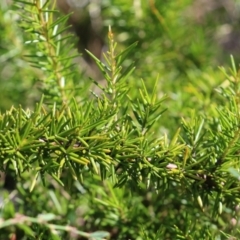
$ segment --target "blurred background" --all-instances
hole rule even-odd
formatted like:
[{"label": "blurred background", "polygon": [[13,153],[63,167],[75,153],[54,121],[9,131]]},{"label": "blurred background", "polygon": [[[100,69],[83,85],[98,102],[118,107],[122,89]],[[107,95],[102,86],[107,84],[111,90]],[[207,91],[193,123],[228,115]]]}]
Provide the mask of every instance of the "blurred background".
[{"label": "blurred background", "polygon": [[[133,79],[143,78],[150,89],[153,81],[158,75],[161,79],[161,92],[169,94],[173,99],[179,100],[182,91],[194,91],[190,86],[193,82],[197,85],[201,78],[207,86],[199,86],[201,91],[218,83],[218,79],[213,80],[209,78],[220,78],[216,70],[219,65],[228,65],[230,53],[234,56],[237,62],[240,60],[239,54],[240,50],[239,38],[240,34],[240,1],[228,0],[187,0],[177,1],[150,0],[146,1],[138,0],[57,0],[57,6],[63,14],[73,12],[69,20],[72,27],[72,31],[78,38],[76,48],[83,56],[77,60],[79,70],[82,74],[80,81],[84,81],[90,76],[96,80],[103,80],[96,66],[83,49],[88,49],[98,57],[102,58],[102,52],[106,50],[106,46],[108,26],[111,25],[120,51],[136,41],[138,45],[130,60],[134,60],[137,69],[133,75]],[[16,13],[11,11],[12,5],[10,0],[3,0],[0,4],[0,85],[1,92],[0,99],[0,110],[4,111],[12,106],[21,104],[25,107],[32,107],[34,103],[39,97],[38,87],[35,80],[41,77],[41,73],[35,69],[31,69],[23,57],[26,52],[24,44],[26,37],[18,26],[19,17]],[[138,86],[138,81],[134,85]]]}]

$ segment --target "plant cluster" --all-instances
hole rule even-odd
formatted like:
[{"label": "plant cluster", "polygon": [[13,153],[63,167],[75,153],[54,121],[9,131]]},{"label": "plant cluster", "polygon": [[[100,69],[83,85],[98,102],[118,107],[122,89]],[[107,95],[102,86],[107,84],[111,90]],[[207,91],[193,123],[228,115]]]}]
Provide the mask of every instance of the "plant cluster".
[{"label": "plant cluster", "polygon": [[[178,59],[171,63],[175,73],[180,72],[191,80],[201,76],[203,81],[183,83],[186,94],[174,97],[170,95],[174,93],[173,82],[168,86],[172,90],[163,94],[161,77],[155,80],[149,72],[156,67],[148,63],[144,72],[149,79],[140,80],[138,70],[135,65],[144,67],[144,61],[139,64],[133,62],[139,56],[139,44],[143,44],[143,39],[137,43],[138,37],[132,33],[128,47],[118,46],[114,38],[114,32],[109,26],[108,33],[108,49],[103,55],[103,59],[99,59],[90,52],[86,51],[99,68],[106,83],[92,81],[100,89],[99,94],[89,90],[89,81],[78,71],[74,62],[75,57],[71,35],[65,33],[68,16],[61,16],[55,9],[55,5],[49,0],[15,0],[13,10],[19,14],[19,26],[23,29],[26,47],[25,59],[36,69],[36,73],[23,76],[24,81],[30,82],[36,77],[34,84],[38,84],[41,94],[34,108],[12,107],[0,114],[0,170],[7,175],[15,176],[16,186],[10,191],[2,191],[0,218],[0,237],[6,239],[194,239],[221,239],[238,238],[240,187],[239,159],[240,117],[239,113],[240,101],[240,79],[239,72],[232,57],[230,71],[220,68],[223,77],[216,80],[208,75],[201,75],[196,67],[198,53],[194,54],[191,62],[185,63]],[[154,2],[150,1],[150,10],[160,23],[160,28],[167,33],[173,47],[173,53],[179,57],[173,34],[174,26],[167,25]],[[153,31],[144,25],[145,30]],[[210,79],[208,86],[203,85]],[[136,18],[143,17],[136,13]],[[151,47],[156,48],[156,41]]]}]

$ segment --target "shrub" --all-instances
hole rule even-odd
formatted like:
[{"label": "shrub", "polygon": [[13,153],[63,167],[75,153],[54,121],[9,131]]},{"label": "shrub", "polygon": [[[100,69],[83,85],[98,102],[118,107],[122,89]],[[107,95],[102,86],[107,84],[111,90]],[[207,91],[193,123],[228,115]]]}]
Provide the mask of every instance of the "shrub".
[{"label": "shrub", "polygon": [[[201,60],[208,46],[199,49],[199,43],[194,41],[188,49],[189,42],[180,41],[179,46],[175,44],[178,38],[183,39],[185,34],[179,28],[176,22],[169,23],[165,19],[172,16],[176,8],[179,23],[184,25],[186,20],[180,14],[187,1],[180,7],[169,3],[164,10],[165,17],[157,10],[158,6],[151,0],[149,9],[142,5],[142,15],[135,14],[135,18],[146,17],[150,23],[160,22],[161,37],[153,41],[154,24],[150,25],[139,18],[140,27],[146,36],[146,42],[141,38],[141,34],[137,31],[130,32],[136,21],[131,15],[127,3],[123,0],[121,7],[114,9],[114,4],[104,11],[126,11],[126,19],[132,19],[116,32],[117,38],[121,38],[120,32],[127,34],[127,41],[118,46],[114,37],[114,32],[109,26],[108,33],[108,49],[103,55],[103,59],[99,59],[90,52],[86,51],[99,68],[105,81],[93,81],[99,89],[98,93],[89,90],[90,80],[79,71],[74,63],[75,56],[72,37],[69,33],[65,34],[68,16],[61,16],[50,1],[34,0],[16,0],[11,14],[19,13],[18,24],[25,31],[22,37],[17,36],[21,43],[21,53],[25,60],[10,57],[13,76],[3,75],[14,83],[13,93],[21,94],[17,87],[28,83],[24,88],[28,92],[28,86],[38,86],[41,94],[37,94],[35,108],[28,101],[24,103],[30,107],[14,106],[0,114],[0,169],[7,175],[16,177],[12,190],[3,192],[0,220],[0,235],[2,239],[224,239],[239,238],[238,222],[239,216],[239,119],[239,74],[232,56],[230,70],[214,71]],[[164,48],[158,49],[158,42],[161,38],[160,46],[168,45],[171,38],[171,50],[169,54],[175,59],[166,63],[162,63]],[[4,28],[0,34],[5,37],[17,33]],[[18,74],[18,60],[25,66]],[[10,47],[5,43],[3,52],[7,54]],[[3,16],[8,16],[9,12],[2,8]],[[36,73],[25,61],[37,69]],[[112,18],[113,29],[117,18]],[[139,80],[142,73],[145,80]],[[21,30],[14,25],[17,30],[21,35]],[[141,61],[134,63],[138,57]],[[161,75],[157,78],[158,69]],[[142,52],[145,47],[148,51]]]}]

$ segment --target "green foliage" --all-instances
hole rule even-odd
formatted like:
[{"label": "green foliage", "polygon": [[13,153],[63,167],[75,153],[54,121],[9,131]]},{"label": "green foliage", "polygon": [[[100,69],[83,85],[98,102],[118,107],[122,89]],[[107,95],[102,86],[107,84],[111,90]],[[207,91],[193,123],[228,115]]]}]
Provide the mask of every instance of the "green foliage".
[{"label": "green foliage", "polygon": [[[122,12],[132,21],[124,23],[115,34],[121,43],[117,46],[110,26],[108,32],[108,51],[103,54],[104,60],[97,59],[91,52],[87,51],[101,71],[106,83],[93,81],[101,91],[90,95],[86,86],[86,78],[74,68],[73,60],[76,55],[73,50],[72,37],[65,33],[68,16],[60,16],[51,1],[35,0],[15,0],[14,11],[19,13],[21,17],[20,25],[24,31],[26,51],[25,58],[37,71],[42,96],[32,110],[21,107],[13,107],[0,114],[0,171],[15,176],[17,183],[13,192],[4,192],[0,216],[0,234],[1,238],[34,239],[213,239],[239,238],[240,234],[238,229],[240,192],[239,171],[239,151],[240,125],[239,104],[240,78],[233,59],[231,68],[228,72],[223,68],[217,73],[206,66],[201,56],[205,57],[207,43],[201,38],[196,38],[188,49],[189,42],[177,41],[184,38],[184,32],[179,30],[179,24],[184,26],[186,19],[180,14],[188,5],[188,1],[174,5],[168,2],[160,13],[158,4],[151,1],[148,9],[145,2],[133,16],[126,1],[114,2],[104,11],[117,15],[111,18],[113,26],[119,24],[117,16]],[[158,23],[160,37],[153,36],[156,30],[143,19],[145,15],[150,23]],[[163,88],[162,78],[155,80],[158,71],[168,77],[169,81]],[[126,37],[126,48],[121,40],[121,31]],[[27,83],[36,77],[34,73],[26,77]],[[137,19],[140,23],[137,30],[131,31]],[[177,11],[178,21],[170,21]],[[188,81],[175,81],[177,76]],[[149,79],[138,80],[141,74]],[[164,67],[169,67],[174,71],[164,71]],[[103,1],[103,6],[109,6],[108,1]],[[2,33],[9,35],[5,28]],[[203,33],[198,28],[197,35]],[[144,61],[133,62],[139,58]],[[12,66],[17,67],[13,61]],[[158,41],[161,46],[159,51]]]},{"label": "green foliage", "polygon": [[[21,17],[21,22],[20,26],[29,34],[29,40],[24,43],[34,45],[30,54],[24,54],[28,59],[32,66],[42,70],[44,73],[42,81],[42,92],[53,102],[59,103],[63,102],[67,104],[68,100],[66,95],[68,92],[68,97],[71,98],[71,92],[74,92],[73,88],[78,88],[78,86],[74,86],[73,75],[74,74],[73,67],[74,65],[72,60],[76,55],[71,55],[71,49],[73,48],[73,44],[69,39],[73,37],[69,35],[63,37],[61,34],[68,29],[65,25],[68,19],[69,15],[61,16],[54,18],[53,14],[57,13],[54,4],[50,5],[51,1],[20,1],[17,6],[21,9],[23,3],[24,9],[20,15]],[[67,77],[72,79],[72,81],[66,81]],[[31,22],[31,28],[28,27]]]},{"label": "green foliage", "polygon": [[[9,109],[12,105],[14,103],[20,104],[24,106],[32,107],[34,101],[37,100],[35,93],[37,96],[35,87],[33,87],[33,79],[37,77],[38,73],[33,71],[33,69],[26,67],[27,63],[22,60],[21,56],[28,51],[24,47],[24,37],[21,32],[18,26],[17,22],[19,18],[15,11],[10,11],[7,5],[6,1],[1,1],[0,6],[0,87],[1,91],[0,100],[0,111]],[[32,76],[29,79],[25,76]]]}]

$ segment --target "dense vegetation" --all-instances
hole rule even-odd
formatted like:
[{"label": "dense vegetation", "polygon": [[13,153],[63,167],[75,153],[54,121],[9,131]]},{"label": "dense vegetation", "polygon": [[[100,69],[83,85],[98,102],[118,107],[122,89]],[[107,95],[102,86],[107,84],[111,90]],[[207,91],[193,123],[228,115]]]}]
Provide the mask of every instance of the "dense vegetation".
[{"label": "dense vegetation", "polygon": [[[70,1],[74,6],[69,9],[59,0],[57,9],[55,1],[41,0],[16,0],[12,2],[0,1],[0,108],[0,168],[2,176],[0,194],[0,239],[143,239],[240,239],[239,225],[240,177],[239,169],[240,125],[240,80],[238,66],[237,48],[229,48],[223,35],[229,34],[229,43],[237,24],[239,13],[238,5],[231,1],[223,7],[210,0],[210,10],[204,8],[200,1],[139,1],[115,0],[91,1],[82,5],[77,1]],[[236,55],[230,57],[229,51],[234,51]],[[217,68],[219,64],[231,66]],[[74,34],[75,30],[80,40]]]}]

